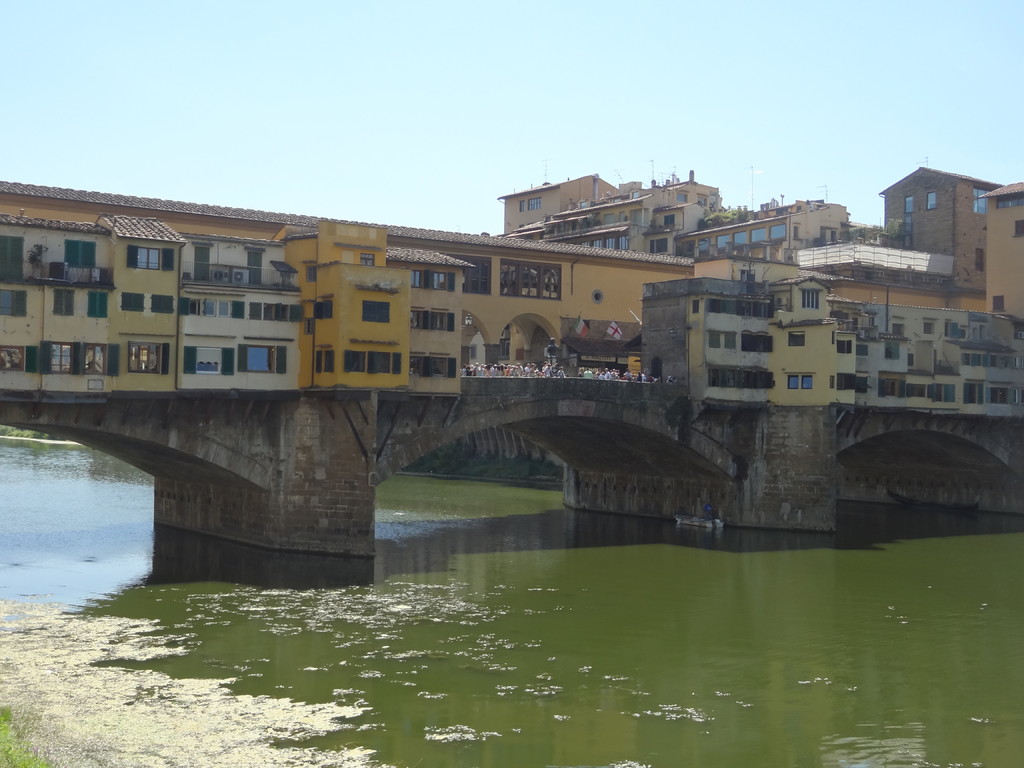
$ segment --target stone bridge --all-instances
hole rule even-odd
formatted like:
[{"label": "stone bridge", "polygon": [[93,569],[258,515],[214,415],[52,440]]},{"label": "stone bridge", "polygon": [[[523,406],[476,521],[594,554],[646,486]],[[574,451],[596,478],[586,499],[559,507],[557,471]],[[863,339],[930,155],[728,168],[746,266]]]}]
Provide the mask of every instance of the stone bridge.
[{"label": "stone bridge", "polygon": [[373,555],[374,487],[428,452],[475,431],[498,426],[517,432],[565,460],[564,501],[573,508],[668,518],[679,512],[693,514],[710,503],[730,525],[817,530],[834,530],[836,497],[886,502],[888,490],[946,503],[978,499],[983,508],[1011,512],[1022,488],[1013,467],[1019,466],[1015,436],[1021,434],[1019,420],[893,412],[692,403],[679,386],[575,379],[464,379],[459,396],[435,396],[379,391],[228,392],[120,393],[85,397],[36,392],[0,392],[0,423],[48,432],[112,454],[153,475],[156,522],[277,550]]}]

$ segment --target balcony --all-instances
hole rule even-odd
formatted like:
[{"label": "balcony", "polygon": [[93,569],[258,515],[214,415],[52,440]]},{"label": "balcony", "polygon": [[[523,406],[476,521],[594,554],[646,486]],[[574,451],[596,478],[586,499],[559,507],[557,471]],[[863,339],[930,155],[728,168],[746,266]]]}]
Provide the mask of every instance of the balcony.
[{"label": "balcony", "polygon": [[71,284],[85,284],[92,285],[113,286],[113,278],[112,269],[99,267],[83,267],[71,266],[63,262],[49,262],[44,265],[44,280],[64,282]]},{"label": "balcony", "polygon": [[192,261],[183,261],[182,283],[228,285],[238,287],[255,287],[276,290],[298,291],[297,278],[297,271],[285,262],[273,261],[269,267],[251,267],[234,264],[210,263],[196,263]]}]

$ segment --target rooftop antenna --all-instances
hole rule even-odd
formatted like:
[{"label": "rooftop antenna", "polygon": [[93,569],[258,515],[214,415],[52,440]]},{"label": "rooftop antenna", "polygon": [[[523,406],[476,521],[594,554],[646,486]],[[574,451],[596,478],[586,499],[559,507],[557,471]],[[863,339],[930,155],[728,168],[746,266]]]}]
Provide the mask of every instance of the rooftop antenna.
[{"label": "rooftop antenna", "polygon": [[923,163],[925,168],[929,167],[929,157],[925,156]]},{"label": "rooftop antenna", "polygon": [[828,200],[828,186],[829,185],[826,184],[819,186],[818,189],[823,189],[824,191],[824,199],[827,204]]},{"label": "rooftop antenna", "polygon": [[544,183],[548,183],[548,163],[550,159],[543,159],[544,169],[544,176],[543,174]]},{"label": "rooftop antenna", "polygon": [[754,176],[757,175],[763,174],[763,170],[755,170],[754,165],[750,166],[751,180],[751,191],[750,210],[754,209],[755,202],[754,189]]}]

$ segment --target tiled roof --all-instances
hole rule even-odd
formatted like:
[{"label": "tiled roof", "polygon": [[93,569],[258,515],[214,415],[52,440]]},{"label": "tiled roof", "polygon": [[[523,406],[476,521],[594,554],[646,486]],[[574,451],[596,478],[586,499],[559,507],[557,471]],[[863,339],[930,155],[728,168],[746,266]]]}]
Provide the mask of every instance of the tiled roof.
[{"label": "tiled roof", "polygon": [[554,189],[560,187],[560,183],[552,183],[545,182],[542,185],[503,195],[497,198],[499,200],[503,200],[510,197],[513,197],[538,191]]},{"label": "tiled roof", "polygon": [[184,238],[177,232],[156,218],[113,215],[106,215],[99,218],[103,223],[108,224],[116,236],[129,238],[176,242],[185,242]]},{"label": "tiled roof", "polygon": [[317,217],[302,216],[228,207],[106,193],[26,184],[21,183],[0,181],[0,193],[5,193],[73,201],[96,203],[113,207],[130,207],[169,211],[207,216],[219,216],[254,221],[308,225],[316,226]]},{"label": "tiled roof", "polygon": [[942,171],[932,168],[924,167],[920,167],[886,188],[879,194],[883,195],[891,189],[897,186],[910,177],[921,172],[925,172],[976,183],[985,186],[995,187],[999,186],[997,183],[983,180],[974,177]]},{"label": "tiled roof", "polygon": [[390,237],[431,240],[454,243],[544,251],[555,253],[682,266],[691,266],[694,260],[669,255],[598,248],[589,246],[518,240],[502,236],[476,235],[400,226],[373,224],[333,218],[297,215],[166,200],[155,198],[145,198],[0,181],[0,193],[6,193],[66,200],[98,203],[106,205],[144,208],[207,216],[219,216],[266,223],[289,224],[315,228],[321,220],[365,226],[383,226]]},{"label": "tiled roof", "polygon": [[108,235],[110,230],[99,225],[90,223],[34,218],[0,213],[0,224],[5,224],[29,227],[52,229],[64,231],[102,235]]},{"label": "tiled roof", "polygon": [[471,267],[472,263],[435,251],[420,249],[393,247],[387,247],[387,260],[412,263],[434,264],[457,267]]},{"label": "tiled roof", "polygon": [[[226,242],[244,244],[265,247],[282,247],[284,241],[261,238],[251,238],[228,235],[215,235],[204,233],[189,233],[181,232],[181,236],[192,242]],[[316,237],[315,232],[309,236]]]},{"label": "tiled roof", "polygon": [[983,195],[984,198],[997,197],[1007,195],[1024,193],[1024,182],[1019,182],[998,188]]}]

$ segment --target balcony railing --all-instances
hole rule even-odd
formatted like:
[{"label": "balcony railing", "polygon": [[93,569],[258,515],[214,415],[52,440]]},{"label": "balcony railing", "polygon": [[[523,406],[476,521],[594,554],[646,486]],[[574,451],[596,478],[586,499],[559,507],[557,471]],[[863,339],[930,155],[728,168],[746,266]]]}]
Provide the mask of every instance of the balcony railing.
[{"label": "balcony railing", "polygon": [[43,264],[42,275],[48,280],[61,281],[76,284],[113,285],[113,277],[111,268],[95,267],[83,267],[71,266],[63,262],[54,262]]},{"label": "balcony railing", "polygon": [[254,286],[275,289],[298,290],[296,277],[297,273],[293,268],[282,262],[275,262],[276,266],[262,267],[251,267],[234,264],[208,263],[198,263],[186,260],[183,264],[182,283],[198,283],[232,285],[238,287]]}]

